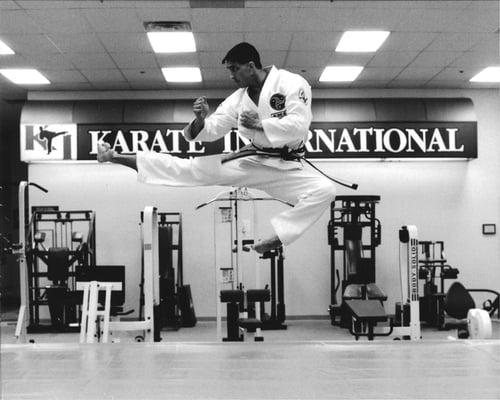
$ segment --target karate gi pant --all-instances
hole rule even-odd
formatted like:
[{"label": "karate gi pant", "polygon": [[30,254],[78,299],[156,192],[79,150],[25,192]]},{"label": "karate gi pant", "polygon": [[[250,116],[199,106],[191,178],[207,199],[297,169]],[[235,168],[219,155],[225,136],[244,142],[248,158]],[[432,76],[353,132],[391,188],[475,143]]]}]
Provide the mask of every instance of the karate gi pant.
[{"label": "karate gi pant", "polygon": [[[290,203],[295,206],[275,216],[270,221],[276,234],[284,245],[288,245],[298,238],[317,221],[335,198],[336,189],[334,183],[308,166],[289,169],[285,169],[267,165],[256,156],[221,163],[222,155],[208,156],[187,159],[154,152],[138,152],[137,157],[138,181],[150,184],[178,187],[209,186],[218,185],[225,186],[246,187],[261,190],[273,197]],[[287,161],[288,166],[295,162]]]}]

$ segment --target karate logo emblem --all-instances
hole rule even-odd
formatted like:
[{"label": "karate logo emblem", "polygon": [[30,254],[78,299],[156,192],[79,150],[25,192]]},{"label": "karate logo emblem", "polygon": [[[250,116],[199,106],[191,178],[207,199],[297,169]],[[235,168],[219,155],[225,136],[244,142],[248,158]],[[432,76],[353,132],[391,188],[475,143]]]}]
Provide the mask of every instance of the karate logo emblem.
[{"label": "karate logo emblem", "polygon": [[283,110],[285,107],[285,96],[279,93],[275,93],[270,99],[270,104],[272,108],[279,111],[279,110]]}]

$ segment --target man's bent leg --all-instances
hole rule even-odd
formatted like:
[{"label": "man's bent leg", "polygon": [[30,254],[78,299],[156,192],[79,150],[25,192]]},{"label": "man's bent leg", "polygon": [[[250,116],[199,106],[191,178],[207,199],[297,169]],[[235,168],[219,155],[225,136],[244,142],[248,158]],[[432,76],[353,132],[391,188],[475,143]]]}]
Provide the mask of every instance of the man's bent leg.
[{"label": "man's bent leg", "polygon": [[288,245],[297,239],[310,227],[317,221],[335,198],[336,190],[335,185],[326,178],[312,174],[308,171],[294,171],[294,173],[284,175],[282,180],[274,186],[264,189],[272,196],[289,202],[296,203],[294,207],[286,210],[271,219],[271,223],[277,236],[283,245]]}]

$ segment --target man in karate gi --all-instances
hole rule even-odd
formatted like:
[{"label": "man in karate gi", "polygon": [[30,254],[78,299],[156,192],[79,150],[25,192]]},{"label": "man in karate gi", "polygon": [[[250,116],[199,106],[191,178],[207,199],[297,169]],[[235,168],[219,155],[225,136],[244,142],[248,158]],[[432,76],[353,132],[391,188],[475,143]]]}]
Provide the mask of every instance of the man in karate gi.
[{"label": "man in karate gi", "polygon": [[270,221],[275,232],[272,236],[255,244],[254,250],[261,253],[292,243],[306,231],[323,213],[334,199],[336,190],[332,181],[303,163],[294,155],[303,153],[303,147],[307,139],[312,116],[311,109],[311,89],[307,81],[300,76],[272,66],[262,68],[259,54],[252,44],[240,43],[231,49],[221,61],[229,71],[231,79],[240,87],[220,104],[213,114],[209,115],[209,107],[205,97],[196,98],[193,105],[194,120],[183,129],[186,140],[208,142],[218,140],[230,132],[233,127],[237,127],[239,134],[251,141],[251,145],[245,147],[246,152],[240,154],[207,156],[185,159],[155,152],[140,152],[135,156],[121,155],[112,150],[106,142],[99,146],[97,159],[100,163],[108,161],[132,167],[138,171],[138,180],[145,183],[170,186],[201,186],[218,185],[255,188],[266,192],[271,196],[295,205],[291,208],[273,217]]}]

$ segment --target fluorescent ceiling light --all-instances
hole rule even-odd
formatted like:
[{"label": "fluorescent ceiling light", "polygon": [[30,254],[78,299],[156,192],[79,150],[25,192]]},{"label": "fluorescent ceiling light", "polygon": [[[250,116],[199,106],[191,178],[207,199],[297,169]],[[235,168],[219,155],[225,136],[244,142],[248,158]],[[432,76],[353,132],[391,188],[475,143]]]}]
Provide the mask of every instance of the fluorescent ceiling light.
[{"label": "fluorescent ceiling light", "polygon": [[359,66],[327,66],[324,70],[319,79],[320,82],[346,82],[353,81],[356,79],[363,69],[363,67]]},{"label": "fluorescent ceiling light", "polygon": [[15,52],[8,46],[2,41],[0,39],[0,54],[2,55],[6,55],[15,54]]},{"label": "fluorescent ceiling light", "polygon": [[167,82],[201,82],[202,80],[200,69],[197,67],[166,67],[162,68],[162,72]]},{"label": "fluorescent ceiling light", "polygon": [[386,31],[346,31],[342,36],[335,51],[340,52],[375,52],[389,36],[390,32]]},{"label": "fluorescent ceiling light", "polygon": [[37,70],[35,69],[0,69],[0,73],[10,80],[14,83],[19,84],[50,84],[50,81]]},{"label": "fluorescent ceiling light", "polygon": [[172,53],[195,52],[196,48],[193,33],[191,32],[148,32],[147,34],[154,52],[159,53]]},{"label": "fluorescent ceiling light", "polygon": [[500,66],[492,66],[484,69],[469,80],[472,82],[500,82]]}]

